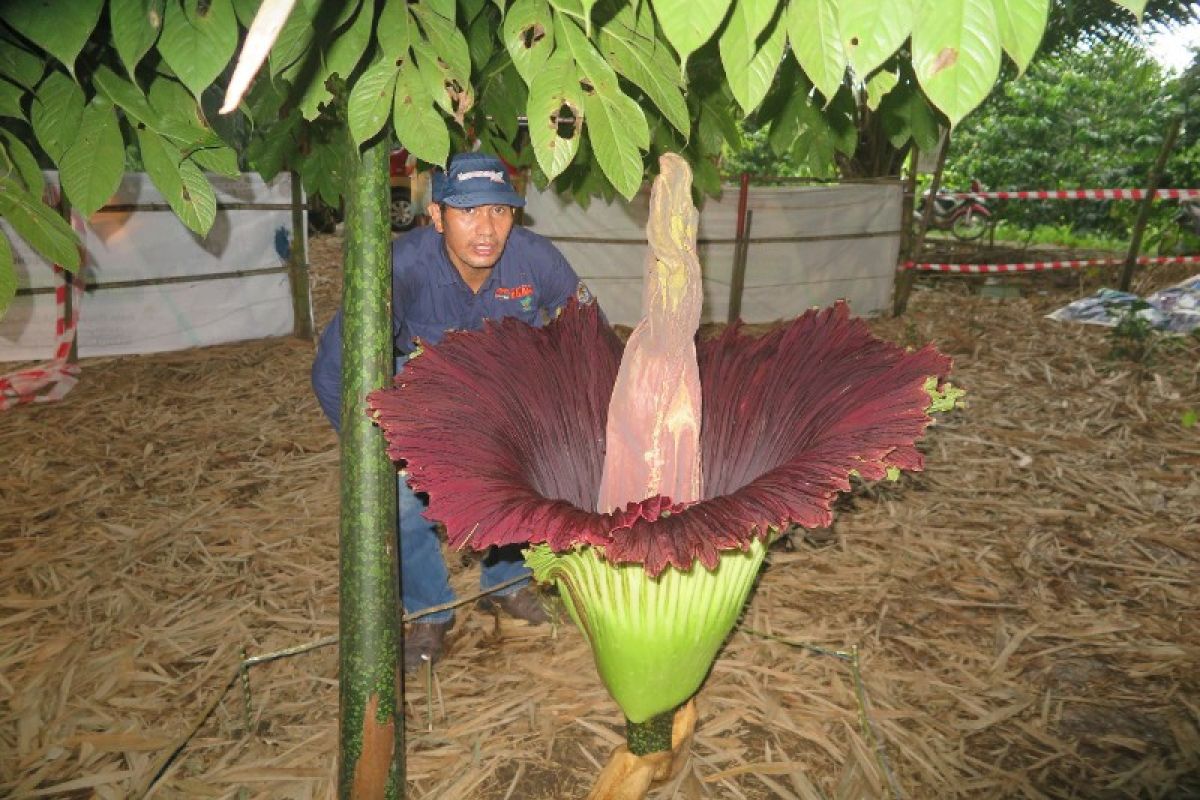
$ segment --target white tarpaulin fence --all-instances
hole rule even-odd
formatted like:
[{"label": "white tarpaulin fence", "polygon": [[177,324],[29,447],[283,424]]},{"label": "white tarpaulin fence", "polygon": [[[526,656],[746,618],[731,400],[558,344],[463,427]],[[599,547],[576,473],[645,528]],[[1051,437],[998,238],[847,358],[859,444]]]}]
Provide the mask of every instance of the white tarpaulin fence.
[{"label": "white tarpaulin fence", "polygon": [[[902,188],[899,182],[792,187],[752,187],[747,195],[751,221],[740,317],[749,322],[766,322],[796,316],[809,308],[847,299],[855,315],[870,316],[890,308],[899,249]],[[630,203],[594,201],[585,209],[548,191],[528,187],[525,225],[555,242],[598,299],[611,323],[635,324],[639,318],[649,190],[645,188]],[[726,321],[730,302],[737,224],[738,186],[726,186],[721,198],[708,198],[701,210],[699,253],[704,275],[704,322]]]},{"label": "white tarpaulin fence", "polygon": [[[268,184],[252,173],[236,179],[210,175],[218,201],[216,220],[207,237],[200,239],[179,221],[145,174],[128,174],[105,209],[93,215],[86,225],[84,237],[87,290],[81,304],[77,343],[80,357],[159,352],[293,333],[293,305],[288,274],[287,254],[292,234],[290,175],[281,174]],[[53,269],[0,221],[14,249],[19,294],[0,321],[0,362],[46,359],[54,348],[58,313],[54,292],[56,279]],[[48,173],[48,181],[57,183],[57,174]]]}]

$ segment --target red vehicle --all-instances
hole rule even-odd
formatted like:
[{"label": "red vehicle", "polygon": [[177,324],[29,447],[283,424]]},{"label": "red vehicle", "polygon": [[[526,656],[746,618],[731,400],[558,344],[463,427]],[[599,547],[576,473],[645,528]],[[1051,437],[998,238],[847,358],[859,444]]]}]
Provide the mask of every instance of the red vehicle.
[{"label": "red vehicle", "polygon": [[[982,235],[993,223],[992,212],[985,199],[976,193],[982,192],[982,188],[978,180],[972,180],[971,193],[963,196],[941,190],[933,199],[933,211],[929,223],[931,228],[950,231],[956,238],[967,241],[975,239]],[[919,222],[928,198],[928,192],[914,208],[914,219]]]},{"label": "red vehicle", "polygon": [[391,150],[389,167],[390,191],[390,221],[392,231],[404,231],[413,227],[418,217],[425,210],[416,208],[414,202],[414,178],[416,174],[416,160],[403,148]]}]

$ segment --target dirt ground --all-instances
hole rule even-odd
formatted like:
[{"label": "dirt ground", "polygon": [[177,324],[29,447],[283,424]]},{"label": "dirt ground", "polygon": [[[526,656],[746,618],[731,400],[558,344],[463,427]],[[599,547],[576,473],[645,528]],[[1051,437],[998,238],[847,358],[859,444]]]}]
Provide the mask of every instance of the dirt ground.
[{"label": "dirt ground", "polygon": [[[932,340],[955,358],[954,382],[969,390],[967,406],[943,418],[924,442],[927,470],[892,483],[863,485],[841,500],[834,529],[794,533],[775,547],[752,600],[698,698],[700,720],[688,767],[652,798],[1200,798],[1200,427],[1185,426],[1188,410],[1200,410],[1200,339],[1157,341],[1142,362],[1113,358],[1105,329],[1047,321],[1043,314],[1113,276],[1097,274],[1007,280],[1019,297],[981,297],[980,279],[953,277],[921,281],[905,317],[872,322],[879,335],[910,345]],[[179,353],[84,360],[81,383],[59,404],[0,413],[0,797],[309,798],[331,796],[337,737],[337,446],[307,386],[312,343],[280,338]],[[552,800],[582,797],[622,732],[620,714],[601,686],[579,633],[569,623],[532,627],[461,608],[451,654],[435,671],[406,680],[408,798]],[[312,240],[316,318],[323,325],[336,303],[340,257],[336,236]],[[459,594],[471,594],[477,574],[469,556],[449,554]],[[1187,272],[1144,273],[1143,292],[1185,278]],[[244,658],[276,656],[240,672]]]}]

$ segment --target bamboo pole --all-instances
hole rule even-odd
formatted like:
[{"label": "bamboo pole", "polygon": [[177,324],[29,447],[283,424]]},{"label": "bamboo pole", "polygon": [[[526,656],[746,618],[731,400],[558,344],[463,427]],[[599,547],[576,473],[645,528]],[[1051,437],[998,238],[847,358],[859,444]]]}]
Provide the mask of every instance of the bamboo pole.
[{"label": "bamboo pole", "polygon": [[727,322],[733,325],[740,316],[748,248],[748,217],[749,213],[747,209],[749,178],[749,173],[743,172],[740,177],[733,265],[731,277]]},{"label": "bamboo pole", "polygon": [[360,152],[354,147],[349,155],[353,165],[345,224],[341,420],[340,612],[339,757],[338,792],[341,799],[403,798],[405,789],[404,728],[402,698],[402,643],[399,629],[396,530],[396,474],[385,452],[384,438],[364,412],[367,393],[386,384],[392,372],[390,235],[388,205],[388,155],[386,138]]},{"label": "bamboo pole", "polygon": [[1182,117],[1176,116],[1169,124],[1165,137],[1148,176],[1147,185],[1148,191],[1141,201],[1131,236],[1129,249],[1122,270],[1119,287],[1121,291],[1129,292],[1136,266],[1144,231],[1166,163],[1175,144],[1181,125]]},{"label": "bamboo pole", "polygon": [[[906,258],[915,260],[921,252],[932,215],[936,196],[939,189],[950,144],[950,136],[948,131],[939,154],[929,190],[929,195],[915,234],[911,241],[911,248]],[[897,280],[893,306],[893,316],[900,316],[906,311],[907,304],[916,276],[914,270],[904,270]],[[914,159],[913,168],[915,176],[916,163]],[[913,204],[916,202],[914,187]],[[904,220],[902,224],[909,224],[908,220]],[[902,258],[906,257],[902,250]]]},{"label": "bamboo pole", "polygon": [[292,237],[289,261],[289,280],[291,288],[294,322],[293,336],[311,341],[315,334],[307,254],[307,230],[304,212],[304,198],[300,175],[293,171],[291,175],[291,201]]}]

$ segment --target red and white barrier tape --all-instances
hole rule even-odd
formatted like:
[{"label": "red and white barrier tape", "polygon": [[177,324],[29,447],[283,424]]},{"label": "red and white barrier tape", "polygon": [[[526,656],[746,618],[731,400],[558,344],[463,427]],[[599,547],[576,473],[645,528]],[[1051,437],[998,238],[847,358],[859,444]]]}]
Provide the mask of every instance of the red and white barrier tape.
[{"label": "red and white barrier tape", "polygon": [[[0,376],[0,412],[18,405],[59,401],[63,398],[77,382],[80,366],[68,360],[76,334],[85,284],[81,268],[74,274],[54,264],[55,275],[61,279],[56,287],[55,296],[58,313],[56,324],[56,343],[52,359],[36,366]],[[83,218],[72,212],[72,225],[82,238],[84,231]],[[71,292],[71,313],[68,319],[66,311],[68,285]],[[48,189],[48,203],[57,203],[56,192]]]},{"label": "red and white barrier tape", "polygon": [[[1150,190],[1140,189],[1076,189],[1072,190],[995,191],[963,192],[946,192],[945,194],[958,198],[998,199],[1003,200],[1015,199],[1022,200],[1075,199],[1104,200],[1108,199],[1129,200],[1139,200],[1148,195]],[[1159,199],[1200,199],[1200,189],[1157,189],[1154,196]]]},{"label": "red and white barrier tape", "polygon": [[[1105,259],[1085,259],[992,264],[946,263],[921,263],[909,261],[902,264],[902,270],[975,274],[1028,272],[1063,269],[1074,269],[1101,266],[1117,266],[1125,263],[1125,258],[1109,258]],[[1138,257],[1137,265],[1200,264],[1200,255],[1184,255],[1180,256]]]}]

